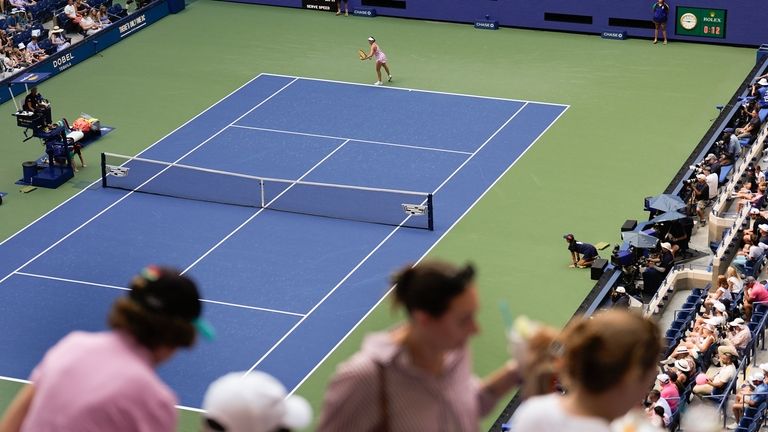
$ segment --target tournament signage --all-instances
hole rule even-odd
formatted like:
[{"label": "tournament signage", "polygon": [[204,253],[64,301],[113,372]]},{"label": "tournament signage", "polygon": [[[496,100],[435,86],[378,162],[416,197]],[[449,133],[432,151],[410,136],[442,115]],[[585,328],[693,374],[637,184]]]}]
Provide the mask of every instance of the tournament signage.
[{"label": "tournament signage", "polygon": [[710,37],[711,38],[725,38],[726,24],[726,9],[712,9],[680,6],[676,8],[676,21],[675,34],[683,36]]},{"label": "tournament signage", "polygon": [[[156,1],[141,10],[120,20],[95,34],[88,37],[67,49],[52,55],[46,59],[24,70],[27,75],[37,75],[45,78],[58,74],[83,61],[134,33],[168,15],[169,9],[166,1]],[[10,85],[14,94],[22,94],[25,90],[23,84],[13,81],[15,77],[0,81],[0,85]],[[0,92],[0,104],[10,99],[10,92]]]},{"label": "tournament signage", "polygon": [[326,11],[337,11],[336,0],[302,0],[302,8],[315,10]]}]

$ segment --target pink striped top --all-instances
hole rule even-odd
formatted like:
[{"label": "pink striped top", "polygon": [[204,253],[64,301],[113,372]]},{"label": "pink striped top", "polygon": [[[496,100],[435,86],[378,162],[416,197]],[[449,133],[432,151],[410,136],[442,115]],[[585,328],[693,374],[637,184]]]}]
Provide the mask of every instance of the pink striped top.
[{"label": "pink striped top", "polygon": [[384,52],[378,47],[377,43],[373,42],[375,43],[372,44],[373,54],[377,62],[383,63],[387,63],[387,58]]},{"label": "pink striped top", "polygon": [[365,339],[361,350],[339,366],[327,390],[318,428],[318,432],[343,431],[369,431],[381,424],[382,413],[380,372],[377,364],[384,364],[388,407],[388,423],[390,431],[450,432],[457,431],[478,431],[479,419],[493,408],[498,398],[485,388],[471,372],[471,360],[468,347],[450,353],[446,356],[444,371],[439,377],[413,366],[408,353],[402,346],[394,343],[389,332],[369,334]]}]

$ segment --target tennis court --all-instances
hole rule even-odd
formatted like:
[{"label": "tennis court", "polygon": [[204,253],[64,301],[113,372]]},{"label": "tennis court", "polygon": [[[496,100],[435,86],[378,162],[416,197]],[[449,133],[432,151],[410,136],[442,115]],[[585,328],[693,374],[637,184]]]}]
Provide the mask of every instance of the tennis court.
[{"label": "tennis court", "polygon": [[[480,97],[261,74],[140,154],[142,161],[107,156],[108,189],[97,182],[0,245],[0,346],[14,346],[14,356],[0,356],[0,376],[25,379],[47,348],[71,330],[102,330],[107,309],[133,274],[150,261],[182,268],[199,282],[206,302],[204,313],[217,329],[218,339],[177,356],[160,371],[185,406],[198,407],[207,383],[227,371],[257,369],[273,374],[290,388],[295,388],[387,291],[383,282],[395,267],[421,258],[567,109],[565,105]],[[432,213],[433,231],[420,213],[426,206]],[[119,188],[137,187],[150,193],[137,193]],[[277,178],[300,183],[273,182]]]}]

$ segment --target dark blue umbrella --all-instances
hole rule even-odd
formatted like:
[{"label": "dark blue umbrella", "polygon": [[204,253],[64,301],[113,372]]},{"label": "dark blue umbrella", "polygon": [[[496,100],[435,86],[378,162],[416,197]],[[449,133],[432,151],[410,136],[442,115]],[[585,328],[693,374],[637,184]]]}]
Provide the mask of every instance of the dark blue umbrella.
[{"label": "dark blue umbrella", "polygon": [[627,242],[631,245],[640,248],[652,248],[656,246],[659,240],[655,237],[645,233],[636,231],[634,232],[622,232],[622,239]]},{"label": "dark blue umbrella", "polygon": [[686,215],[682,214],[677,211],[668,211],[661,214],[651,219],[652,222],[660,222],[677,220],[682,219],[686,217]]},{"label": "dark blue umbrella", "polygon": [[666,212],[674,211],[680,209],[685,208],[686,204],[679,196],[670,194],[661,194],[651,198],[648,202],[648,206],[653,209],[661,211]]}]

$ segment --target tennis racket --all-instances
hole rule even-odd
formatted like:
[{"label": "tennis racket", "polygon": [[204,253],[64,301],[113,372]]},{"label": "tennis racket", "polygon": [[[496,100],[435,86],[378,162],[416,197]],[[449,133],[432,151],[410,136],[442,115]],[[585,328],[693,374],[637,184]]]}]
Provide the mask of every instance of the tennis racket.
[{"label": "tennis racket", "polygon": [[360,49],[361,50],[358,50],[359,59],[362,61],[367,59],[367,54],[364,50]]}]

